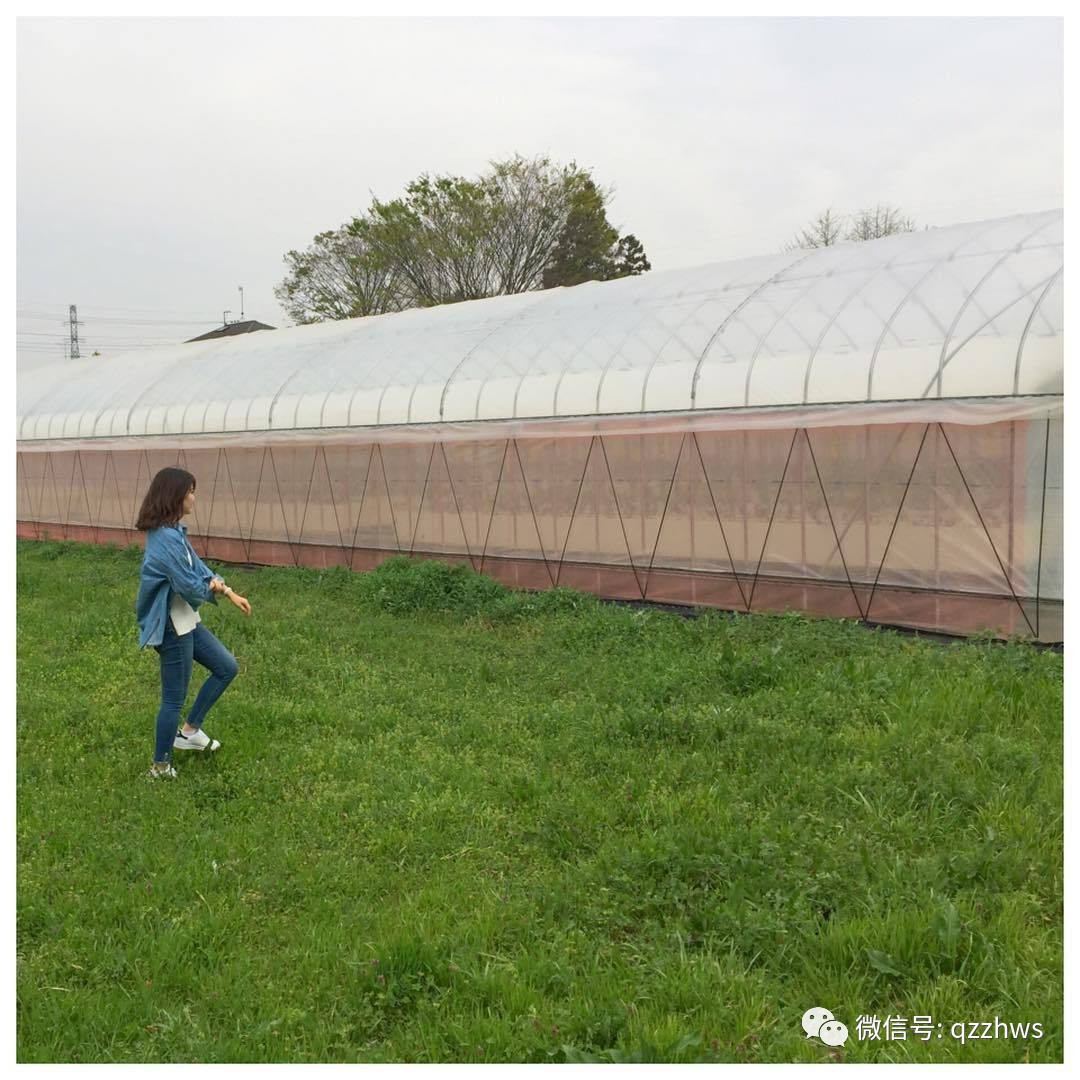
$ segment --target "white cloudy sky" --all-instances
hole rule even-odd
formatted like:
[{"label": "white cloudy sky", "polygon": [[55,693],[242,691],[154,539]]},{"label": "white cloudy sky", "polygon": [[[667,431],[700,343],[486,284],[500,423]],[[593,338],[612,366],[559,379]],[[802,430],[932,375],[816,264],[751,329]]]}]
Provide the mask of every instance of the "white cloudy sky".
[{"label": "white cloudy sky", "polygon": [[20,367],[63,357],[68,303],[78,303],[83,351],[183,340],[239,315],[238,285],[245,286],[245,317],[285,325],[271,289],[283,276],[282,254],[365,209],[372,193],[388,199],[422,171],[475,175],[491,160],[519,152],[583,164],[614,191],[608,216],[642,240],[656,270],[778,250],[818,210],[890,202],[923,223],[942,224],[1060,206],[1063,198],[1063,30],[1059,18],[961,19],[441,19],[19,19],[17,33],[17,323]]}]

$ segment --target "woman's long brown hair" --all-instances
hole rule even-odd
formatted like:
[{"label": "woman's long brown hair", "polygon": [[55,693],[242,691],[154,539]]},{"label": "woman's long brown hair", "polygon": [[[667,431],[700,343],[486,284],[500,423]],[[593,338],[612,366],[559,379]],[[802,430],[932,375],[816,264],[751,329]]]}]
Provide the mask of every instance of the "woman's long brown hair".
[{"label": "woman's long brown hair", "polygon": [[136,528],[143,531],[177,523],[182,515],[185,496],[195,489],[196,483],[194,476],[186,470],[175,467],[167,467],[160,470],[153,478],[141,505],[136,522]]}]

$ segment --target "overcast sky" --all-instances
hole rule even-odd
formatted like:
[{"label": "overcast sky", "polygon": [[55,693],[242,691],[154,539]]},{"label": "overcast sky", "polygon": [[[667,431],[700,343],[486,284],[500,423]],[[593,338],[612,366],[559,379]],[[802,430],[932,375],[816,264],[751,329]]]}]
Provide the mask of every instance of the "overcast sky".
[{"label": "overcast sky", "polygon": [[78,304],[82,352],[184,340],[240,314],[238,286],[244,286],[244,317],[286,325],[272,291],[284,273],[282,255],[366,209],[372,193],[390,199],[423,171],[475,176],[494,158],[540,154],[590,167],[596,180],[615,189],[608,213],[614,225],[641,238],[655,271],[775,251],[822,208],[851,209],[884,201],[901,207],[921,224],[946,224],[1062,205],[1063,33],[1059,18],[1003,19],[177,19],[23,19],[17,29],[17,319],[20,367],[63,358],[68,304]]}]

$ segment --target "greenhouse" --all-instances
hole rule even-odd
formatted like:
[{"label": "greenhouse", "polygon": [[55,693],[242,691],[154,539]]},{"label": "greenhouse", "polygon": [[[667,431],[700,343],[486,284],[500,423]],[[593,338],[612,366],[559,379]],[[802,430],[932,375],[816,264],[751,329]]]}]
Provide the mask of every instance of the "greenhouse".
[{"label": "greenhouse", "polygon": [[1059,642],[1062,632],[1063,218],[1057,210],[615,280],[59,363],[22,376],[18,385],[18,536],[133,544],[135,511],[152,474],[166,464],[181,464],[197,476],[199,501],[189,532],[201,556],[226,561],[367,569],[398,553],[463,562],[510,585],[532,588],[568,585],[609,597],[749,611],[796,611],[960,634],[983,631]]}]

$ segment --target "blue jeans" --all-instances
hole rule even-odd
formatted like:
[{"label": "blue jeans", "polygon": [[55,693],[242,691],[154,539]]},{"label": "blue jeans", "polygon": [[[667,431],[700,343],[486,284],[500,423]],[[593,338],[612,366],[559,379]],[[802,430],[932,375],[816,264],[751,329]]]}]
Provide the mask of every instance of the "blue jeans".
[{"label": "blue jeans", "polygon": [[191,727],[200,728],[208,712],[237,674],[238,666],[233,654],[200,622],[190,633],[178,636],[167,618],[162,644],[154,647],[160,656],[161,685],[161,703],[156,722],[155,762],[170,761],[173,742],[191,679],[194,661],[207,668],[211,673],[202,685],[186,720]]}]

